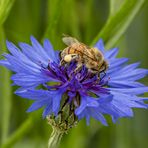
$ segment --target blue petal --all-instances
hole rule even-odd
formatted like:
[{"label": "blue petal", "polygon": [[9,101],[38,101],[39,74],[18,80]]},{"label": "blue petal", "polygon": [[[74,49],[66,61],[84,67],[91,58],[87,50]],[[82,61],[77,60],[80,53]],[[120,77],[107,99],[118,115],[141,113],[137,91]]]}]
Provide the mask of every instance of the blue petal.
[{"label": "blue petal", "polygon": [[45,56],[41,57],[43,56],[41,55],[35,51],[35,49],[31,46],[25,43],[19,43],[19,45],[22,50],[22,51],[26,56],[27,57],[33,62],[37,64],[38,65],[42,65],[40,64],[47,66],[48,66],[49,58],[47,59],[43,57]]},{"label": "blue petal", "polygon": [[126,66],[122,67],[121,66],[119,67],[120,66],[116,67],[113,68],[108,70],[109,75],[110,74],[118,72],[120,69],[120,73],[134,70],[135,68],[139,66],[140,63],[138,62],[136,63],[130,64]]},{"label": "blue petal", "polygon": [[98,48],[103,54],[105,51],[104,44],[102,39],[100,39],[96,44],[94,47]]},{"label": "blue petal", "polygon": [[125,70],[125,72],[134,70],[136,68],[141,64],[138,62],[136,63],[130,64],[124,67],[121,68],[123,69],[119,72],[124,72]]},{"label": "blue petal", "polygon": [[27,112],[31,112],[37,110],[42,107],[46,105],[47,103],[48,105],[49,99],[47,100],[46,98],[45,100],[43,99],[41,100],[39,100],[35,102],[28,108]]},{"label": "blue petal", "polygon": [[13,80],[16,85],[29,88],[30,87],[35,87],[46,82],[48,82],[52,80],[53,79],[51,79],[48,77],[44,75],[40,74],[32,75],[21,73],[16,73],[18,74],[14,74],[11,78]]},{"label": "blue petal", "polygon": [[104,117],[98,110],[98,108],[91,108],[90,107],[89,111],[88,115],[89,114],[95,119],[99,121],[104,125],[107,126],[108,125],[105,118]]},{"label": "blue petal", "polygon": [[0,65],[2,65],[9,69],[10,70],[14,71],[13,70],[13,69],[10,63],[6,60],[0,60]]},{"label": "blue petal", "polygon": [[59,112],[60,104],[62,97],[62,96],[65,91],[65,89],[59,89],[56,91],[57,90],[53,91],[50,91],[52,94],[53,99],[52,97],[53,101],[52,108],[53,113],[57,116],[58,112]]},{"label": "blue petal", "polygon": [[118,48],[114,48],[108,51],[106,51],[104,57],[105,55],[105,59],[115,58],[117,56],[119,48],[118,50]]},{"label": "blue petal", "polygon": [[110,69],[114,68],[118,66],[122,66],[124,64],[128,61],[128,58],[121,58],[117,59],[111,59],[107,62],[109,62],[109,69]]},{"label": "blue petal", "polygon": [[41,90],[29,90],[23,89],[19,89],[14,93],[18,95],[18,96],[22,96],[21,97],[33,100],[40,100],[50,98],[52,96],[50,92],[49,91],[40,89]]},{"label": "blue petal", "polygon": [[86,118],[87,124],[88,126],[90,118],[91,117],[95,118],[95,119],[100,121],[102,124],[107,125],[106,119],[104,117],[101,113],[102,112],[99,112],[98,108],[99,104],[95,98],[90,97],[86,96],[82,96],[81,101],[81,103],[79,107],[75,110],[75,114],[77,115],[79,120],[83,118]]},{"label": "blue petal", "polygon": [[99,104],[105,104],[111,102],[113,98],[113,95],[111,94],[107,95],[104,95],[100,96],[99,100],[98,101]]},{"label": "blue petal", "polygon": [[84,111],[83,110],[87,107],[97,107],[99,105],[97,101],[98,100],[94,100],[96,99],[88,96],[81,96],[81,103],[79,107],[75,110],[76,115],[82,114],[80,113]]},{"label": "blue petal", "polygon": [[28,60],[28,61],[24,59],[24,62],[23,59],[21,60],[16,57],[12,56],[8,54],[6,54],[5,57],[8,61],[10,64],[11,62],[11,66],[13,69],[13,71],[18,72],[30,73],[31,74],[40,73],[40,67],[36,67],[38,66],[33,64],[35,63],[33,63]]},{"label": "blue petal", "polygon": [[146,92],[148,92],[148,87],[140,87],[136,88],[109,88],[110,90],[115,92],[115,91],[127,94],[134,95],[138,95],[142,94]]},{"label": "blue petal", "polygon": [[52,112],[52,101],[48,102],[48,103],[45,108],[42,115],[44,119],[48,114],[49,116]]},{"label": "blue petal", "polygon": [[139,87],[143,87],[144,85],[138,82],[129,81],[125,80],[126,81],[122,80],[112,80],[112,79],[108,81],[108,85],[111,87],[120,88],[126,88]]},{"label": "blue petal", "polygon": [[[39,68],[37,65],[30,61],[30,59],[25,56],[14,44],[8,41],[5,43],[7,43],[7,47],[13,56],[22,62],[29,65],[31,64],[33,66],[37,68]],[[7,58],[7,53],[6,56]]]},{"label": "blue petal", "polygon": [[141,69],[139,68],[131,71],[130,70],[128,71],[122,71],[121,73],[119,69],[118,71],[111,74],[110,75],[113,80],[125,80],[134,81],[142,78],[148,74],[148,70],[145,69]]},{"label": "blue petal", "polygon": [[49,59],[49,57],[47,53],[37,40],[32,36],[31,35],[31,39],[30,37],[32,45],[34,49],[38,54],[39,56],[40,54],[42,58],[43,56],[44,60],[45,58],[47,62]]},{"label": "blue petal", "polygon": [[44,42],[43,46],[45,50],[50,58],[50,60],[55,62],[58,63],[59,57],[59,51],[54,51],[54,50],[51,44],[48,39],[45,39]]},{"label": "blue petal", "polygon": [[12,42],[6,41],[6,45],[11,54],[16,57],[20,57],[21,53],[20,51]]},{"label": "blue petal", "polygon": [[119,102],[121,105],[122,107],[123,104],[130,107],[135,107],[140,108],[138,107],[143,108],[147,108],[147,104],[144,104],[143,101],[144,100],[147,98],[143,98],[132,95],[125,94],[118,92],[111,91],[113,92],[111,92],[114,96],[114,101]]}]

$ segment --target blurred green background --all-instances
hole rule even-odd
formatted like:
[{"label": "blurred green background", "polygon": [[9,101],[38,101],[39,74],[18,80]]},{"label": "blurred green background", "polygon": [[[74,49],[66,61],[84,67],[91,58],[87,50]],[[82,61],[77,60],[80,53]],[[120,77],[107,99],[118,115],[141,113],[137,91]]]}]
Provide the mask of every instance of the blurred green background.
[{"label": "blurred green background", "polygon": [[[141,67],[148,68],[148,21],[148,0],[67,0],[0,0],[0,53],[7,51],[5,44],[6,39],[7,39],[17,44],[19,42],[26,42],[30,43],[30,35],[34,35],[41,43],[44,38],[49,38],[55,49],[63,49],[64,46],[61,39],[63,33],[68,34],[77,38],[88,45],[94,44],[100,37],[104,39],[106,47],[109,48],[116,46],[120,48],[120,52],[119,56],[125,56],[131,58],[130,62],[134,62],[141,61]],[[10,75],[12,73],[4,68],[0,67],[0,143],[2,147],[25,148],[43,148],[47,147],[47,142],[51,132],[51,128],[47,123],[47,121],[42,119],[41,110],[29,114],[25,112],[31,103],[28,99],[23,99],[13,94],[17,87],[11,86]],[[134,109],[135,115],[132,119],[122,119],[117,123],[113,125],[109,119],[109,126],[105,127],[96,121],[92,120],[90,126],[86,126],[85,121],[81,121],[78,126],[70,130],[68,134],[63,137],[60,148],[139,148],[147,148],[148,144],[148,111],[141,109]],[[147,84],[147,78],[142,81]]]}]

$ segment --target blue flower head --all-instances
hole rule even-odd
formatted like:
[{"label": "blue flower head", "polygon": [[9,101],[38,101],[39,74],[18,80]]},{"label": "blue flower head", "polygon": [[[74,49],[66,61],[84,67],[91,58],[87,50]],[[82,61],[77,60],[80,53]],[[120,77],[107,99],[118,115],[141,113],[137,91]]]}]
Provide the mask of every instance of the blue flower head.
[{"label": "blue flower head", "polygon": [[65,106],[69,106],[69,115],[73,114],[79,120],[85,118],[88,124],[91,117],[95,119],[100,121],[102,124],[107,125],[107,122],[104,116],[105,114],[110,115],[114,123],[118,118],[127,117],[132,117],[133,113],[132,108],[148,108],[148,105],[143,102],[148,99],[141,96],[138,96],[143,94],[148,91],[148,87],[137,81],[144,77],[148,74],[148,69],[136,68],[140,65],[137,63],[127,65],[128,58],[116,58],[118,52],[118,48],[114,48],[110,50],[105,50],[104,45],[102,40],[99,40],[95,46],[101,51],[105,59],[108,62],[109,66],[105,74],[101,72],[99,80],[97,74],[93,74],[83,65],[80,71],[75,72],[75,70],[77,63],[74,61],[69,64],[61,66],[59,52],[54,50],[50,42],[46,39],[45,39],[42,47],[37,40],[33,37],[31,37],[32,46],[25,43],[19,43],[19,48],[12,43],[7,40],[7,47],[11,54],[2,54],[6,58],[0,61],[0,64],[6,67],[14,72],[11,78],[13,80],[14,84],[21,87],[14,93],[24,98],[32,99],[34,102],[27,111],[31,112],[40,108],[44,107],[43,117],[50,115],[58,116]]}]

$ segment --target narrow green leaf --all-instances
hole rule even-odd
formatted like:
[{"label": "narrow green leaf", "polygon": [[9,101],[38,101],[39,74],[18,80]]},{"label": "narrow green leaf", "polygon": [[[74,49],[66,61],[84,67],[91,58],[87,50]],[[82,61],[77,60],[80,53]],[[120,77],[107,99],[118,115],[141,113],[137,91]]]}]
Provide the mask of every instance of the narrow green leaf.
[{"label": "narrow green leaf", "polygon": [[[12,104],[11,100],[12,100],[11,88],[10,73],[11,75],[10,71],[9,71],[5,68],[1,67],[0,70],[0,84],[1,100],[2,116],[1,121],[2,121],[1,125],[2,129],[2,143],[6,140],[8,135],[10,122],[11,110],[11,104]],[[0,46],[1,44],[0,50],[0,54],[2,54],[2,52],[6,52],[5,41],[5,37],[4,32],[2,26],[0,29]]]},{"label": "narrow green leaf", "polygon": [[93,3],[94,5],[94,1],[90,0],[86,0],[86,4],[85,11],[84,19],[85,23],[84,21],[85,27],[85,41],[88,42],[91,37],[92,32],[93,28],[92,30],[94,24],[93,23],[94,18],[92,17],[93,13],[93,8],[94,10],[93,5],[94,7]]},{"label": "narrow green leaf", "polygon": [[[79,37],[82,35],[80,35],[79,20],[77,19],[79,19],[78,15],[79,15],[77,11],[77,7],[76,2],[75,0],[71,0],[67,1],[69,2],[67,6],[69,9],[68,8],[69,14],[68,18],[66,18],[67,20],[67,25],[68,23],[71,28],[70,29],[72,33],[73,36]],[[70,21],[69,19],[70,17]]]},{"label": "narrow green leaf", "polygon": [[63,4],[63,0],[57,0],[51,1],[53,0],[48,0],[48,24],[47,28],[43,37],[45,38],[45,37],[49,38],[52,43],[52,44],[56,46],[57,44],[57,36],[59,36],[58,32],[55,32],[58,30],[56,30],[59,20],[60,14],[61,16],[61,11]]},{"label": "narrow green leaf", "polygon": [[3,24],[6,19],[13,4],[15,0],[0,0],[0,26]]},{"label": "narrow green leaf", "polygon": [[[0,79],[1,85],[1,96],[2,106],[2,117],[1,121],[2,121],[1,125],[2,129],[2,144],[7,138],[9,129],[10,121],[11,103],[11,87],[10,76],[10,72],[4,68],[1,68],[1,75]],[[0,45],[1,43],[0,49],[0,53],[1,53],[6,51],[5,42],[5,34],[2,26],[7,17],[14,2],[14,0],[0,0]]]},{"label": "narrow green leaf", "polygon": [[15,131],[12,135],[13,136],[10,136],[6,142],[7,143],[5,143],[0,147],[3,148],[8,148],[12,147],[12,145],[22,138],[24,135],[25,134],[29,132],[30,132],[31,128],[32,130],[33,124],[34,123],[32,117],[30,117],[18,128],[19,129]]},{"label": "narrow green leaf", "polygon": [[108,15],[112,16],[120,9],[124,1],[125,0],[110,0],[110,14]]},{"label": "narrow green leaf", "polygon": [[120,9],[114,16],[110,16],[108,20],[102,29],[100,33],[98,33],[98,34],[93,41],[92,44],[93,45],[97,42],[99,38],[103,38],[106,44],[107,49],[108,48],[112,47],[125,32],[128,27],[132,21],[143,5],[145,1],[146,0],[126,0]]}]

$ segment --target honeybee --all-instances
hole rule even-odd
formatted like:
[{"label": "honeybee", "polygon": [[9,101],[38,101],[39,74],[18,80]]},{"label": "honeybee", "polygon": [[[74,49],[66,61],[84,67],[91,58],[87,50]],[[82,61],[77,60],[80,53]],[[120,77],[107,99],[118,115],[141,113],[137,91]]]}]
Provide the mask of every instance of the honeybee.
[{"label": "honeybee", "polygon": [[69,63],[74,60],[75,61],[77,62],[77,66],[75,70],[75,71],[79,71],[81,69],[84,64],[90,72],[94,74],[98,73],[99,74],[106,71],[108,67],[108,64],[106,60],[105,60],[103,55],[99,49],[92,47],[94,48],[89,47],[86,45],[80,42],[76,39],[72,37],[68,36],[65,36],[62,38],[63,42],[69,47],[67,47],[60,53],[61,59],[61,65],[63,65],[65,63]]}]

